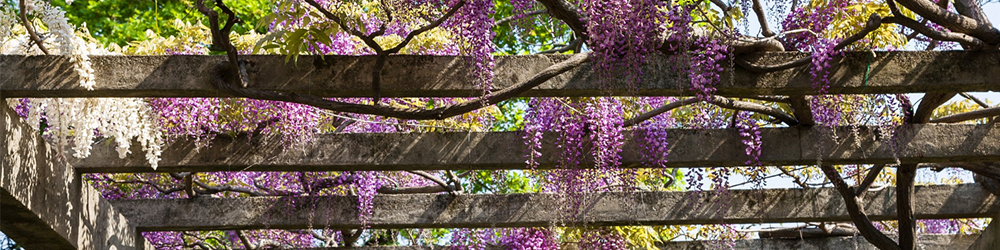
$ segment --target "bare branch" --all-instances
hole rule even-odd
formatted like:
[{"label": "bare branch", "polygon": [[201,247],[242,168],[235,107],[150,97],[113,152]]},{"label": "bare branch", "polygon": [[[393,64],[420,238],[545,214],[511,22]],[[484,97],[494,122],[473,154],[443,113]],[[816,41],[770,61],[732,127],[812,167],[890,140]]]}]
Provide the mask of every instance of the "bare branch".
[{"label": "bare branch", "polygon": [[995,107],[991,108],[981,109],[977,110],[963,113],[950,115],[942,117],[928,121],[931,123],[954,123],[983,118],[993,117],[996,116],[1000,116],[1000,107]]},{"label": "bare branch", "polygon": [[884,168],[887,164],[877,164],[869,170],[862,183],[855,187],[855,195],[860,197],[873,183]]},{"label": "bare branch", "polygon": [[933,2],[928,0],[895,0],[908,9],[930,20],[955,32],[964,33],[982,40],[988,44],[995,45],[1000,44],[1000,30],[986,23],[978,21],[976,19],[951,12],[937,5]]},{"label": "bare branch", "polygon": [[561,20],[565,23],[577,34],[581,36],[579,39],[587,40],[588,34],[586,24],[587,17],[580,13],[580,10],[565,0],[536,0],[547,8],[551,15],[557,19]]},{"label": "bare branch", "polygon": [[983,101],[977,98],[976,97],[964,92],[962,92],[958,94],[965,98],[973,101],[979,105],[983,108],[990,108],[990,106],[986,103]]},{"label": "bare branch", "polygon": [[562,73],[570,70],[580,65],[589,58],[590,52],[577,54],[538,73],[529,79],[502,90],[494,92],[490,96],[481,97],[458,104],[444,106],[432,109],[404,108],[375,105],[367,105],[333,101],[318,97],[304,94],[275,92],[249,89],[236,86],[230,83],[232,71],[232,65],[224,64],[217,68],[216,77],[212,82],[218,88],[231,95],[264,100],[280,101],[304,104],[332,111],[376,115],[406,119],[425,120],[446,118],[459,115],[485,107],[516,96]]},{"label": "bare branch", "polygon": [[916,123],[925,123],[929,122],[934,109],[952,98],[956,93],[926,93],[921,100],[919,105],[913,116],[909,122]]},{"label": "bare branch", "polygon": [[[719,96],[711,96],[707,102],[723,108],[736,110],[756,112],[774,117],[789,125],[797,125],[798,121],[793,117],[784,112],[779,109],[774,108],[755,103],[735,100]],[[663,113],[677,108],[699,102],[700,100],[696,98],[691,98],[672,102],[648,112],[639,115],[624,122],[622,127],[630,127]]]},{"label": "bare branch", "polygon": [[455,189],[451,186],[432,185],[430,186],[408,187],[390,188],[392,187],[384,187],[377,189],[377,192],[381,194],[409,194],[430,193],[451,192]]},{"label": "bare branch", "polygon": [[809,189],[811,188],[808,184],[803,181],[796,175],[795,175],[786,169],[782,166],[777,166],[778,169],[784,174],[794,179],[792,181],[804,189]]},{"label": "bare branch", "polygon": [[986,45],[981,39],[965,34],[945,31],[941,31],[929,28],[929,27],[905,16],[899,15],[888,17],[883,19],[883,23],[894,23],[902,25],[928,37],[936,40],[957,42],[963,45],[973,48],[980,48]]},{"label": "bare branch", "polygon": [[779,109],[770,107],[755,103],[735,100],[718,96],[712,96],[708,102],[723,108],[746,111],[750,111],[768,115],[778,119],[791,126],[799,124],[799,122],[795,118]]},{"label": "bare branch", "polygon": [[[772,65],[756,65],[738,58],[734,60],[736,64],[752,72],[761,73],[785,70],[808,64],[812,61],[812,56],[809,57],[801,58],[794,61]],[[877,13],[873,13],[869,18],[864,28],[850,37],[846,38],[837,44],[832,50],[842,50],[847,46],[863,38],[880,26],[882,22],[882,18]]]},{"label": "bare branch", "polygon": [[820,165],[821,169],[827,177],[844,199],[847,210],[852,220],[858,228],[862,236],[870,243],[883,250],[900,250],[900,248],[892,239],[888,237],[876,228],[866,214],[858,198],[833,166],[829,165]]},{"label": "bare branch", "polygon": [[197,194],[214,194],[222,192],[235,192],[247,194],[251,196],[267,196],[268,194],[252,190],[247,188],[241,187],[237,187],[229,185],[217,186],[212,186],[198,180],[193,180],[193,183],[198,186],[205,190],[195,190]]},{"label": "bare branch", "polygon": [[463,0],[450,7],[449,11],[440,18],[429,24],[408,33],[405,39],[399,44],[393,48],[385,51],[388,53],[396,53],[404,47],[416,36],[439,26],[446,20],[455,14],[460,8],[464,6],[466,2]]},{"label": "bare branch", "polygon": [[770,28],[767,21],[762,5],[759,0],[752,0],[752,8],[756,15],[761,28],[761,31],[764,36],[769,37],[776,35]]},{"label": "bare branch", "polygon": [[696,103],[699,101],[697,98],[690,98],[682,100],[675,101],[655,109],[639,115],[624,122],[622,127],[631,127],[658,115],[680,107]]},{"label": "bare branch", "polygon": [[718,7],[724,12],[728,12],[731,8],[731,7],[721,0],[711,0],[710,2]]},{"label": "bare branch", "polygon": [[439,185],[439,186],[443,188],[453,195],[457,195],[457,190],[456,192],[455,188],[449,185],[444,181],[439,178],[428,173],[424,171],[414,170],[407,170],[406,172],[414,174],[422,177],[432,181]]},{"label": "bare branch", "polygon": [[906,250],[912,250],[916,249],[916,229],[917,225],[913,207],[915,193],[914,188],[917,164],[902,164],[897,169],[897,181],[896,185],[897,205],[897,217],[899,228],[899,248]]},{"label": "bare branch", "polygon": [[41,40],[35,32],[33,25],[29,21],[26,16],[26,11],[25,0],[20,0],[19,4],[20,10],[20,19],[22,23],[30,38],[42,52],[46,55],[50,54],[43,44]]}]

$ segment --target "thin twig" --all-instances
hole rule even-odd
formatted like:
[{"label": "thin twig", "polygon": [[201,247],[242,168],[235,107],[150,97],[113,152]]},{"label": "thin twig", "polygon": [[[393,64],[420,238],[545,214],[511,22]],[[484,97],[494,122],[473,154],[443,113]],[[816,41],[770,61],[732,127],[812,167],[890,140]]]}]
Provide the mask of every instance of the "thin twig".
[{"label": "thin twig", "polygon": [[979,105],[983,108],[990,108],[989,104],[988,104],[985,102],[976,97],[964,92],[960,92],[959,95],[963,96],[965,98],[973,101]]}]

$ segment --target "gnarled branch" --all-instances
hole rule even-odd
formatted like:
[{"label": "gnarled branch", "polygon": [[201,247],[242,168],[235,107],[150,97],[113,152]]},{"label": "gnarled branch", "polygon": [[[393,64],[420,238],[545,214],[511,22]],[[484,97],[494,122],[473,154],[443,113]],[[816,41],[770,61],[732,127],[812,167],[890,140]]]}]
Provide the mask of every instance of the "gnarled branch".
[{"label": "gnarled branch", "polygon": [[847,210],[852,220],[858,228],[859,232],[864,236],[867,241],[882,250],[901,250],[899,245],[876,228],[865,212],[858,197],[854,193],[835,168],[830,165],[820,165],[821,169],[827,177],[844,199]]}]

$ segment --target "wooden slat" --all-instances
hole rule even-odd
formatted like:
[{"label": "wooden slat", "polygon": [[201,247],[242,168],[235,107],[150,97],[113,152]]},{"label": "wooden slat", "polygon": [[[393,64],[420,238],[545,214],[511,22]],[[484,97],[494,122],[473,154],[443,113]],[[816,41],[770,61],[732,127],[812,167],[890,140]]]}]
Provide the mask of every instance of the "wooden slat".
[{"label": "wooden slat", "polygon": [[[562,200],[554,194],[481,194],[456,196],[444,194],[379,195],[374,198],[374,214],[368,221],[373,228],[446,228],[469,227],[547,227],[554,222],[558,224],[598,226],[699,224],[850,221],[842,199],[833,188],[811,189],[733,190],[726,197],[712,192],[699,193],[678,192],[605,193],[574,195],[582,204],[577,217],[567,217],[573,210],[566,207],[572,200]],[[192,199],[136,200],[112,201],[115,206],[143,231],[260,229],[357,228],[361,226],[357,216],[357,198],[353,196],[309,197],[198,198]],[[974,184],[946,186],[921,186],[916,189],[917,204],[914,208],[916,216],[921,219],[966,218],[989,217],[1000,211],[1000,204],[989,192]],[[865,210],[873,220],[893,219],[895,215],[895,193],[891,188],[865,194]],[[724,197],[730,199],[727,203],[718,206]]]},{"label": "wooden slat", "polygon": [[[91,56],[97,83],[95,91],[83,91],[67,57],[0,55],[0,94],[6,97],[214,97],[222,95],[209,84],[212,68],[225,57],[219,56]],[[874,58],[867,52],[857,52],[835,59],[831,69],[831,93],[847,94],[932,92],[939,91],[1000,91],[994,79],[1000,79],[1000,55],[992,53],[957,51],[937,52],[878,52]],[[371,97],[370,75],[375,59],[369,56],[300,56],[297,63],[285,63],[284,56],[246,56],[253,62],[249,69],[251,88],[305,93],[328,97]],[[469,78],[465,59],[458,56],[390,56],[381,80],[382,97],[459,97],[478,96],[482,93]],[[568,72],[524,94],[528,96],[571,96],[644,95],[670,96],[693,95],[683,68],[665,56],[654,55],[643,68],[643,80],[635,84],[593,77],[589,64]],[[729,65],[724,63],[726,69],[717,87],[717,94],[729,96],[778,95],[804,95],[815,94],[808,66],[766,74],[756,74],[740,69],[731,74]],[[563,55],[501,56],[496,63],[494,88],[502,88],[523,80],[568,56]],[[787,62],[807,55],[802,53],[783,52],[747,55],[740,58],[759,64]]]},{"label": "wooden slat", "polygon": [[[196,150],[195,142],[180,140],[165,148],[157,172],[193,171],[329,171],[396,170],[485,169],[525,169],[527,148],[520,132],[449,133],[338,134],[322,135],[303,145],[291,146],[277,138],[266,138],[259,136],[254,139],[221,137],[212,142],[210,147]],[[769,128],[761,129],[763,145],[760,160],[764,165],[810,165],[820,161],[831,164],[911,163],[973,162],[1000,161],[1000,129],[995,125],[906,125],[894,139],[885,138],[871,127],[847,127]],[[735,129],[675,129],[668,132],[669,148],[668,167],[743,166],[747,160],[743,139]],[[81,172],[153,172],[136,142],[129,156],[121,160],[110,142],[95,145],[90,158],[72,160],[71,164]],[[636,139],[643,137],[642,132],[626,131],[621,161],[627,167],[644,167],[643,149]],[[548,135],[543,145],[543,154],[538,160],[541,168],[556,168],[561,151],[554,146],[554,135]]]}]

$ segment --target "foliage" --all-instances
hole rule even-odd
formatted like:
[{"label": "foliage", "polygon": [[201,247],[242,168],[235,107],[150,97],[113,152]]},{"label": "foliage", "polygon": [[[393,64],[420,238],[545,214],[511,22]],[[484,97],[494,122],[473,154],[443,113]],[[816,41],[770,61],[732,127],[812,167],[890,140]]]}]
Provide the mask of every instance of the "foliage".
[{"label": "foliage", "polygon": [[[176,25],[174,19],[184,23],[202,23],[207,25],[202,14],[194,7],[195,0],[161,0],[141,1],[119,0],[78,0],[74,1],[54,0],[53,5],[61,7],[67,11],[66,16],[72,23],[83,26],[85,24],[93,36],[106,45],[116,44],[122,46],[130,42],[147,40],[152,38],[151,34],[164,37],[175,36],[180,36],[183,28]],[[243,0],[237,5],[233,5],[235,11],[239,13],[244,23],[234,27],[234,31],[241,34],[249,33],[254,30],[253,24],[261,17],[269,13],[272,0]],[[261,33],[267,30],[256,30]],[[73,5],[65,4],[70,1]]]}]

